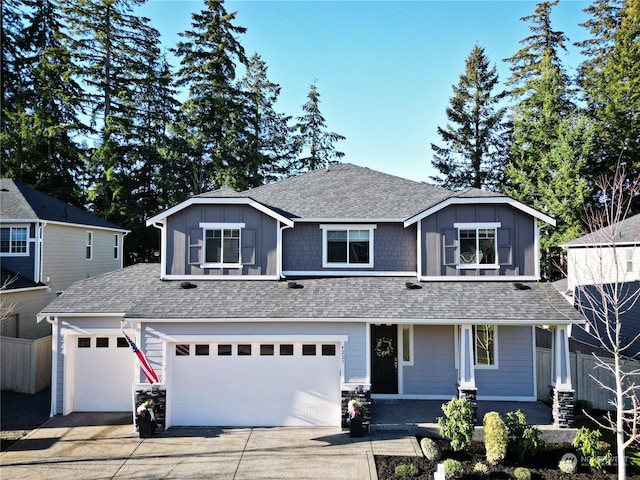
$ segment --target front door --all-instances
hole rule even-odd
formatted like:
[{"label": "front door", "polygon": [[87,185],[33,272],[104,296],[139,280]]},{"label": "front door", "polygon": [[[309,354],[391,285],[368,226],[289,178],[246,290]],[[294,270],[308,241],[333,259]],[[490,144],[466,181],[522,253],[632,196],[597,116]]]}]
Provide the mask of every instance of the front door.
[{"label": "front door", "polygon": [[371,389],[372,393],[390,394],[398,394],[398,364],[397,341],[397,325],[371,325]]}]

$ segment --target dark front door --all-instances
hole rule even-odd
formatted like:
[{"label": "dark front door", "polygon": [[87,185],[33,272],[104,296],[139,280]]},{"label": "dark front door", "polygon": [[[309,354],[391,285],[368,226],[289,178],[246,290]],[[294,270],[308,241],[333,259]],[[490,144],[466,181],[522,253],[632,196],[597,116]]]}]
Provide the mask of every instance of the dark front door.
[{"label": "dark front door", "polygon": [[397,325],[383,326],[371,325],[371,389],[372,393],[398,394],[398,380],[397,329]]}]

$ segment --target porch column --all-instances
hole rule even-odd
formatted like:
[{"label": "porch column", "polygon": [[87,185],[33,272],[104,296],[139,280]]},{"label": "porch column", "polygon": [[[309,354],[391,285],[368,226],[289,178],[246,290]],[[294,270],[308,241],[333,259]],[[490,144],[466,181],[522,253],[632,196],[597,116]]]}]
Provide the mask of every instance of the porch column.
[{"label": "porch column", "polygon": [[459,339],[459,366],[458,389],[458,398],[466,398],[472,404],[474,422],[476,422],[477,402],[477,389],[475,384],[474,361],[474,350],[473,325],[461,325]]},{"label": "porch column", "polygon": [[561,428],[568,428],[573,427],[573,408],[575,392],[572,387],[570,357],[569,358],[568,325],[558,325],[553,329],[552,358],[552,399],[553,403],[552,412],[554,425]]}]

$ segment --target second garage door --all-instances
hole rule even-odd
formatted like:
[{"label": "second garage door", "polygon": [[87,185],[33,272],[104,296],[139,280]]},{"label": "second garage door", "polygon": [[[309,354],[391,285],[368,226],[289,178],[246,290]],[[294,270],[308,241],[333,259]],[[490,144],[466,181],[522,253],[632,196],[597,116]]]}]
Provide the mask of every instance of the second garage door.
[{"label": "second garage door", "polygon": [[186,426],[340,426],[341,385],[339,343],[290,342],[286,343],[248,343],[178,343],[170,345],[170,354],[172,363],[169,396],[171,425]]}]

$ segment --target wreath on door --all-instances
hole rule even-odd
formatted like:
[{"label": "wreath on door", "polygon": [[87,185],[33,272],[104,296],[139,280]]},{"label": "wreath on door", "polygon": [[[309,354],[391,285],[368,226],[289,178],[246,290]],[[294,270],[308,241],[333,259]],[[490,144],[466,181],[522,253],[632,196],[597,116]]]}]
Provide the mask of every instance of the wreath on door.
[{"label": "wreath on door", "polygon": [[389,357],[393,356],[393,343],[391,338],[385,337],[381,337],[376,340],[375,350],[376,356],[380,358]]}]

